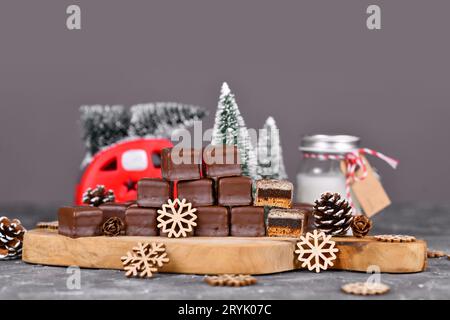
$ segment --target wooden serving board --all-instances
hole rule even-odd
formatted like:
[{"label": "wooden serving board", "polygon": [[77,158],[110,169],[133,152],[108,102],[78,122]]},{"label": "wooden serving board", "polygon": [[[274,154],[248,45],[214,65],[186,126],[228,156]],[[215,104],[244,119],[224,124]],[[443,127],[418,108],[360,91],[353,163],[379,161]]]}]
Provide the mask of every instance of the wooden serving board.
[{"label": "wooden serving board", "polygon": [[[198,274],[220,274],[224,273],[267,274],[292,270],[301,268],[294,253],[297,239],[265,237],[257,238],[223,237],[197,237],[176,239],[163,237],[90,237],[74,239],[63,236],[54,231],[44,230],[31,230],[25,234],[22,260],[26,262],[46,265],[67,266],[76,266],[88,268],[122,269],[121,258],[139,242],[146,242],[157,241],[165,243],[170,262],[162,268],[159,272]],[[367,272],[368,267],[372,265],[378,265],[381,272],[396,273],[407,273],[423,271],[426,267],[426,243],[421,240],[409,243],[389,243],[377,241],[371,237],[360,238],[348,237],[335,237],[336,245],[339,250],[333,269]]]}]

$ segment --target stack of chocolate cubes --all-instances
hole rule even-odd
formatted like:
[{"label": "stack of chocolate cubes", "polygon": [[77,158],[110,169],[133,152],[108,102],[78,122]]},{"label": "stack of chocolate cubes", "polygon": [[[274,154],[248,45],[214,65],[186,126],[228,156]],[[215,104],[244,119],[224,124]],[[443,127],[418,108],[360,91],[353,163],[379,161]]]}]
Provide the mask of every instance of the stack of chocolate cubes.
[{"label": "stack of chocolate cubes", "polygon": [[237,148],[233,146],[214,146],[210,145],[201,150],[181,147],[164,149],[161,155],[161,163],[162,179],[144,178],[137,183],[137,201],[131,204],[111,203],[103,204],[98,207],[83,206],[79,207],[64,207],[59,210],[59,233],[73,238],[102,235],[102,226],[110,217],[116,217],[123,221],[124,226],[123,235],[132,236],[164,236],[157,227],[157,211],[172,198],[184,199],[197,209],[196,213],[197,217],[195,230],[192,235],[197,236],[222,237],[226,236],[247,237],[260,237],[266,234],[264,211],[264,207],[253,205],[252,188],[252,179],[242,175],[240,160]]},{"label": "stack of chocolate cubes", "polygon": [[223,145],[217,146],[210,145],[202,150],[186,149],[163,149],[161,167],[163,180],[148,180],[140,181],[138,185],[138,198],[137,202],[139,206],[149,206],[145,199],[151,198],[153,193],[148,186],[155,183],[168,183],[172,198],[184,199],[197,209],[197,225],[194,231],[194,236],[229,236],[256,237],[265,235],[264,208],[253,206],[252,189],[252,179],[242,175],[240,157],[236,147]]}]

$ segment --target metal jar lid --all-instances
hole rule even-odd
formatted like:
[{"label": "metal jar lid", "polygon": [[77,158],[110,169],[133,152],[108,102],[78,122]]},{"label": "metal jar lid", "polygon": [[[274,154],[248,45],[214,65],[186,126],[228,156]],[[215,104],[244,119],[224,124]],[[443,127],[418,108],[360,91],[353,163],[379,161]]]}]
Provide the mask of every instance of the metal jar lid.
[{"label": "metal jar lid", "polygon": [[339,153],[347,153],[359,148],[360,142],[360,138],[355,136],[345,135],[311,135],[303,137],[299,149],[304,152],[321,153],[330,153],[334,154]]}]

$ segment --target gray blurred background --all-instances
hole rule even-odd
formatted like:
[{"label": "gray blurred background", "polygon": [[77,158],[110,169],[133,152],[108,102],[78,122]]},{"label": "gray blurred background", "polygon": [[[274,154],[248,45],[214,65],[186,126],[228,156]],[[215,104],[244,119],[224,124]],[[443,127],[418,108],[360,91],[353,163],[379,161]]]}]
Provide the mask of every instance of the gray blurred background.
[{"label": "gray blurred background", "polygon": [[[0,204],[42,206],[66,204],[72,201],[84,149],[80,137],[78,107],[83,104],[121,104],[129,106],[138,102],[173,101],[201,105],[211,111],[203,126],[212,127],[221,81],[227,81],[236,95],[237,101],[248,127],[260,128],[267,116],[274,116],[280,128],[288,174],[293,181],[300,161],[299,144],[302,135],[317,133],[353,134],[362,137],[363,145],[400,159],[400,167],[394,171],[378,160],[371,160],[382,174],[384,183],[394,203],[448,203],[450,115],[450,93],[449,86],[450,64],[449,19],[450,1],[435,1],[295,0],[227,0],[87,1],[44,0],[32,1],[14,0],[0,3]],[[370,32],[366,27],[366,9],[369,4],[379,4],[382,10],[382,30]],[[82,9],[82,31],[66,30],[66,6],[77,3]]]}]

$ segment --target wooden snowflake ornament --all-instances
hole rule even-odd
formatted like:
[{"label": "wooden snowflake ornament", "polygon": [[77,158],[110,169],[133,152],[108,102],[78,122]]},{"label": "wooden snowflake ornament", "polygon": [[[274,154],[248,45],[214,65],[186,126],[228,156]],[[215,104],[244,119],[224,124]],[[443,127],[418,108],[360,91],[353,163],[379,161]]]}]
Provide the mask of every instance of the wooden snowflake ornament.
[{"label": "wooden snowflake ornament", "polygon": [[346,293],[350,294],[359,295],[378,295],[387,293],[390,289],[390,287],[385,284],[381,283],[358,282],[354,283],[348,283],[341,287],[341,290]]},{"label": "wooden snowflake ornament", "polygon": [[197,225],[194,221],[198,218],[195,213],[197,209],[192,207],[192,203],[187,203],[185,199],[181,200],[181,202],[178,198],[173,201],[169,199],[167,204],[164,204],[161,209],[157,211],[158,215],[157,220],[159,223],[157,226],[162,234],[166,234],[169,238],[173,237],[177,238],[182,237],[186,237],[193,231],[193,227]]},{"label": "wooden snowflake ornament", "polygon": [[222,274],[224,275],[211,276],[207,276],[203,279],[206,283],[212,286],[226,286],[237,287],[253,285],[257,283],[257,279],[250,275],[238,274],[240,275],[228,274]]},{"label": "wooden snowflake ornament", "polygon": [[323,232],[319,232],[318,230],[314,230],[313,233],[309,232],[304,236],[299,237],[301,241],[297,243],[298,249],[294,252],[298,254],[298,261],[302,262],[301,267],[307,267],[309,271],[315,270],[316,274],[334,265],[333,261],[337,258],[335,253],[339,251],[335,246],[335,242],[331,240],[331,235],[327,235]]},{"label": "wooden snowflake ornament", "polygon": [[158,243],[154,242],[152,243],[140,243],[124,256],[121,259],[127,277],[145,277],[149,278],[153,276],[153,273],[156,273],[160,267],[169,262],[165,247],[163,243]]},{"label": "wooden snowflake ornament", "polygon": [[387,242],[412,242],[416,241],[416,238],[414,236],[404,235],[377,235],[373,237],[378,241]]}]

